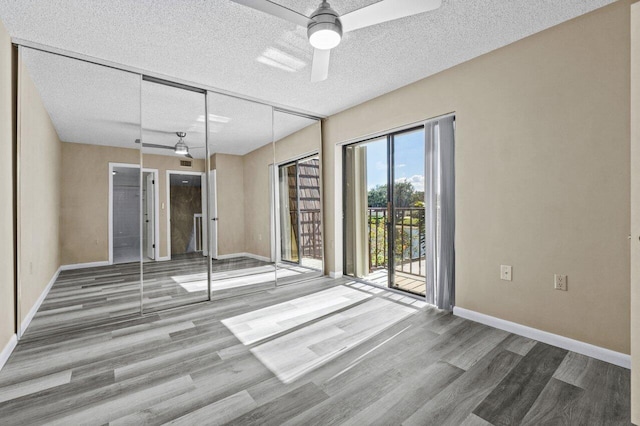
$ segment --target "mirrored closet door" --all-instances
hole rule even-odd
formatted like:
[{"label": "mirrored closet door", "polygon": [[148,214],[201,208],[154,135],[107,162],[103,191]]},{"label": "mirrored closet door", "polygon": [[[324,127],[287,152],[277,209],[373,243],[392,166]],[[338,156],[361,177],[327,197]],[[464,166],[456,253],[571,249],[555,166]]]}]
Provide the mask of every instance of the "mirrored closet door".
[{"label": "mirrored closet door", "polygon": [[142,154],[141,198],[142,226],[141,253],[143,277],[143,313],[209,300],[208,291],[207,209],[206,172],[207,168],[206,125],[206,92],[188,87],[181,87],[164,81],[143,77],[142,86],[142,138],[139,142]]},{"label": "mirrored closet door", "polygon": [[21,320],[59,268],[61,272],[29,326],[28,335],[48,334],[93,325],[100,325],[128,315],[139,315],[141,308],[140,261],[142,229],[140,225],[142,172],[140,161],[140,94],[141,84],[139,75],[21,46],[19,53],[18,88],[19,109],[18,160],[19,225],[20,245],[19,254],[19,300]]},{"label": "mirrored closet door", "polygon": [[274,114],[275,164],[273,169],[274,181],[272,205],[274,209],[276,231],[275,246],[275,253],[277,260],[277,269],[278,285],[282,285],[305,280],[323,275],[322,197],[321,182],[321,123],[313,119],[276,110]]},{"label": "mirrored closet door", "polygon": [[275,234],[270,206],[271,192],[274,177],[271,173],[274,157],[272,129],[272,108],[266,105],[216,93],[208,92],[208,114],[210,169],[209,208],[212,213],[210,222],[211,272],[211,299],[216,300],[270,289],[275,286],[275,261],[272,242]]}]

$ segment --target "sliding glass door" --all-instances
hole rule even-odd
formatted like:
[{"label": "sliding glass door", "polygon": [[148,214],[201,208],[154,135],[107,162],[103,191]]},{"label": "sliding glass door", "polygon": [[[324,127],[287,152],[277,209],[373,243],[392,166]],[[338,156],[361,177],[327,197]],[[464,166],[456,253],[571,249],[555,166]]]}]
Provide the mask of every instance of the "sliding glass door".
[{"label": "sliding glass door", "polygon": [[318,156],[314,156],[279,166],[279,173],[280,235],[281,257],[282,261],[297,264],[310,270],[321,271],[323,264],[322,254],[320,177],[320,162]]},{"label": "sliding glass door", "polygon": [[344,147],[344,224],[345,270],[347,274],[377,285],[388,287],[420,295],[426,295],[425,243],[427,238],[425,230],[425,141],[424,128],[420,127],[399,133],[393,134]]},{"label": "sliding glass door", "polygon": [[280,224],[281,256],[282,260],[287,262],[296,263],[300,263],[299,248],[299,219],[298,203],[299,205],[297,186],[298,188],[298,180],[296,163],[284,165],[279,167],[278,175],[280,212]]},{"label": "sliding glass door", "polygon": [[425,296],[426,285],[425,244],[426,239],[425,228],[425,140],[424,129],[420,128],[402,133],[389,135],[391,157],[390,180],[393,184],[390,192],[391,200],[390,218],[391,264],[389,268],[389,287]]}]

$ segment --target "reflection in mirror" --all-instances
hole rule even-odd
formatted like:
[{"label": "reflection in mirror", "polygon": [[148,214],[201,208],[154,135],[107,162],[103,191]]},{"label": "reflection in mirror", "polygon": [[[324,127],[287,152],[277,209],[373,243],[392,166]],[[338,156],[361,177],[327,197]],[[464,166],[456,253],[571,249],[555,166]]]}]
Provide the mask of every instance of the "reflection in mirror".
[{"label": "reflection in mirror", "polygon": [[210,194],[211,228],[209,245],[212,249],[211,296],[214,300],[272,288],[275,284],[275,271],[273,251],[273,217],[270,213],[270,188],[273,177],[270,171],[274,161],[272,137],[272,107],[216,93],[208,92],[208,104],[210,169]]},{"label": "reflection in mirror", "polygon": [[207,199],[205,175],[206,144],[205,131],[205,93],[167,85],[155,80],[149,81],[145,79],[142,83],[142,204],[142,227],[143,311],[148,312],[200,301],[208,300],[208,280],[206,236],[206,205]]},{"label": "reflection in mirror", "polygon": [[275,161],[273,196],[275,211],[277,271],[277,281],[279,285],[302,281],[323,275],[322,205],[320,156],[321,148],[321,125],[319,121],[292,114],[276,111],[274,115]]},{"label": "reflection in mirror", "polygon": [[19,255],[20,319],[23,320],[57,270],[62,269],[48,295],[30,324],[28,334],[32,335],[100,324],[121,316],[141,313],[140,275],[140,154],[136,139],[140,139],[140,75],[133,74],[53,54],[21,47],[19,67],[19,96],[20,114],[19,147],[19,228],[21,245]]}]

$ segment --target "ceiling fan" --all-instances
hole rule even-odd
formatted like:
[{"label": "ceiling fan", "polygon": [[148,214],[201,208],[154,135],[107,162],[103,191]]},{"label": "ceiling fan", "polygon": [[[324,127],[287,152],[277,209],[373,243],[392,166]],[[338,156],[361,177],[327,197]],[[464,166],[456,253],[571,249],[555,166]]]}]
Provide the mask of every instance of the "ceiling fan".
[{"label": "ceiling fan", "polygon": [[[182,155],[188,158],[193,158],[189,152],[189,148],[183,139],[186,135],[186,132],[175,132],[179,139],[175,146],[170,146],[155,144],[146,143],[142,143],[142,146],[146,148],[165,149],[172,150],[175,154]],[[140,139],[136,139],[135,141],[136,145],[141,143]],[[205,147],[191,147],[196,149]]]},{"label": "ceiling fan", "polygon": [[341,41],[343,33],[421,13],[437,9],[441,6],[442,0],[383,0],[368,6],[340,16],[336,11],[332,9],[327,1],[323,0],[319,7],[308,17],[297,12],[268,0],[230,0],[236,3],[267,13],[306,28],[309,41],[314,50],[311,78],[312,83],[324,80],[328,77],[330,50],[336,47]]}]

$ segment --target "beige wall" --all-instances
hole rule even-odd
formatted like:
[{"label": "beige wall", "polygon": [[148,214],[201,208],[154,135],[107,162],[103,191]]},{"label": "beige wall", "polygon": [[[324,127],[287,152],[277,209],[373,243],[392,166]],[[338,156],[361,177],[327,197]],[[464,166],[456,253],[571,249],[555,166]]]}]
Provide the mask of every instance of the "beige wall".
[{"label": "beige wall", "polygon": [[242,156],[223,154],[215,154],[212,162],[215,166],[216,172],[216,184],[218,215],[218,255],[227,255],[245,252],[245,226],[243,218],[245,217],[244,196],[245,186],[244,181],[243,160]]},{"label": "beige wall", "polygon": [[18,275],[19,285],[19,310],[21,321],[25,318],[60,266],[59,245],[60,215],[60,187],[61,143],[35,86],[29,75],[25,65],[20,62],[18,97],[19,116],[18,120],[18,175],[19,253]]},{"label": "beige wall", "polygon": [[[61,233],[61,264],[73,264],[103,261],[108,261],[109,253],[108,228],[109,224],[108,203],[109,179],[109,163],[119,163],[140,164],[140,151],[136,149],[121,148],[74,143],[62,143],[62,170]],[[193,160],[193,168],[180,167],[180,157],[145,154],[143,160],[143,168],[158,169],[159,198],[160,208],[159,228],[160,234],[159,239],[160,257],[168,256],[167,235],[167,209],[166,170],[183,171],[204,171],[204,160]]]},{"label": "beige wall", "polygon": [[14,104],[12,94],[14,86],[14,78],[12,70],[12,50],[10,38],[0,20],[0,162],[0,197],[3,201],[0,205],[0,352],[15,333],[15,299],[14,276],[14,242],[13,187],[14,183],[13,172],[13,142]]},{"label": "beige wall", "polygon": [[[342,238],[340,198],[335,196],[341,185],[340,152],[337,143],[454,111],[457,118],[456,143],[456,299],[457,306],[629,354],[629,180],[629,2],[622,1],[565,23],[325,119],[323,124],[325,200],[326,258],[329,271],[341,271],[342,253],[334,247]],[[568,293],[553,290],[553,274],[568,274]],[[513,265],[513,282],[499,280],[499,264]]]},{"label": "beige wall", "polygon": [[270,143],[243,156],[243,166],[245,187],[244,192],[244,204],[245,252],[265,257],[271,258],[271,213],[271,203],[270,199],[271,195],[269,169],[269,165],[273,164],[274,156],[274,146]]},{"label": "beige wall", "polygon": [[633,424],[640,425],[640,3],[636,3],[631,6],[631,178],[631,226],[632,230],[631,247],[631,347],[632,362],[631,383],[632,419]]},{"label": "beige wall", "polygon": [[306,154],[317,153],[321,151],[322,140],[321,127],[321,122],[318,121],[280,140],[275,143],[275,153],[276,163],[280,164],[290,160],[297,159]]}]

